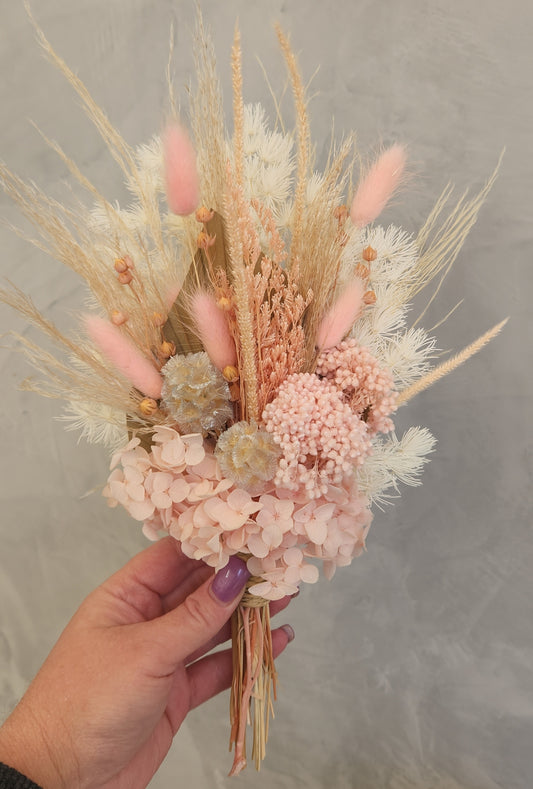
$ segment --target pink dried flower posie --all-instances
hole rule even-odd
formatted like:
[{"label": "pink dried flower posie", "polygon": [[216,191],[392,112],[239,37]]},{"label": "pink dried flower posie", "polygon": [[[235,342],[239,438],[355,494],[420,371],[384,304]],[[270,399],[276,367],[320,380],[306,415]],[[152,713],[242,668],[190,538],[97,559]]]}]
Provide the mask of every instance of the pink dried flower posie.
[{"label": "pink dried flower posie", "polygon": [[[263,757],[275,674],[268,602],[296,593],[301,583],[315,583],[321,569],[328,578],[363,552],[372,517],[370,506],[400,481],[415,483],[434,441],[428,432],[416,427],[400,438],[375,438],[392,430],[394,410],[472,356],[504,327],[501,323],[451,358],[431,369],[435,341],[421,328],[408,328],[409,300],[454,260],[495,177],[473,198],[463,196],[446,218],[443,211],[452,191],[446,189],[415,242],[396,228],[368,228],[396,191],[405,165],[405,149],[397,145],[383,152],[356,188],[350,210],[343,204],[356,154],[347,140],[329,160],[323,173],[314,173],[305,86],[287,38],[277,29],[294,96],[296,128],[288,132],[269,129],[262,107],[244,107],[240,36],[236,33],[231,57],[234,119],[231,139],[226,139],[211,47],[200,18],[195,39],[199,53],[197,89],[190,92],[195,149],[183,127],[171,122],[162,137],[132,152],[39,31],[40,41],[69,78],[109,146],[112,157],[124,165],[132,202],[121,207],[91,187],[97,209],[67,208],[0,166],[0,181],[36,227],[43,245],[87,280],[99,312],[85,319],[85,336],[64,336],[19,289],[0,289],[0,300],[7,302],[67,352],[63,360],[21,337],[22,348],[40,375],[31,385],[44,395],[66,398],[68,418],[91,442],[126,443],[113,457],[104,493],[110,506],[123,505],[151,540],[166,532],[178,541],[184,554],[219,570],[237,553],[246,558],[253,576],[233,616],[232,745],[236,746],[232,776],[246,765],[246,721],[253,720],[255,766]],[[123,427],[142,435],[127,441]],[[398,394],[389,367],[403,388]]]}]

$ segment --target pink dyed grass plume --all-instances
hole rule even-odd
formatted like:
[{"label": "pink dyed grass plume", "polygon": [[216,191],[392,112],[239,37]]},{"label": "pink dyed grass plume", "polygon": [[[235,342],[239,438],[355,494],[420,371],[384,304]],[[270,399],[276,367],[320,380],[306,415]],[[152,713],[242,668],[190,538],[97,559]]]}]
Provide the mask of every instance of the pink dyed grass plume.
[{"label": "pink dyed grass plume", "polygon": [[199,205],[199,182],[196,164],[196,155],[189,137],[184,127],[177,123],[167,125],[163,135],[164,161],[164,170],[167,199],[170,210],[175,214],[182,216],[190,215]]},{"label": "pink dyed grass plume", "polygon": [[365,290],[364,284],[360,278],[356,277],[352,282],[348,284],[331,308],[327,311],[320,324],[317,332],[316,347],[321,351],[338,345],[344,338],[351,328],[362,309]]},{"label": "pink dyed grass plume", "polygon": [[359,228],[363,228],[377,218],[398,187],[405,167],[406,159],[406,150],[401,144],[395,144],[383,152],[376,160],[359,186],[353,200],[350,212],[351,221]]},{"label": "pink dyed grass plume", "polygon": [[224,312],[219,308],[215,299],[211,294],[200,290],[192,298],[191,307],[198,333],[206,352],[214,365],[221,371],[228,366],[235,366],[237,362],[237,355],[234,341],[229,328]]},{"label": "pink dyed grass plume", "polygon": [[106,359],[140,391],[147,396],[158,400],[161,396],[162,377],[157,369],[116,326],[100,317],[86,315],[84,321],[87,333]]}]

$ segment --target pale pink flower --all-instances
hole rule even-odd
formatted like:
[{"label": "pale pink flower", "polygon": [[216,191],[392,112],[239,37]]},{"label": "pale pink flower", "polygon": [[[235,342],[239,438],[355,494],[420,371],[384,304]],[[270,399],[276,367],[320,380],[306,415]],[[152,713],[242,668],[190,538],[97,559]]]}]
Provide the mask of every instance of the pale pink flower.
[{"label": "pale pink flower", "polygon": [[229,480],[224,479],[219,482],[217,480],[203,479],[194,483],[192,475],[188,477],[189,487],[189,492],[186,499],[191,503],[213,497],[221,493],[226,491],[234,484]]},{"label": "pale pink flower", "polygon": [[283,555],[282,559],[286,567],[284,578],[287,583],[298,586],[301,581],[308,583],[315,583],[319,577],[319,571],[317,567],[304,561],[304,553],[299,547],[294,547],[286,550]]},{"label": "pale pink flower", "polygon": [[111,474],[103,493],[109,500],[111,506],[116,506],[116,503],[120,503],[134,519],[142,521],[151,516],[155,510],[155,506],[145,491],[143,483],[144,479],[143,473],[133,465],[129,465],[122,471],[116,468]]},{"label": "pale pink flower", "polygon": [[334,348],[324,352],[318,357],[316,370],[317,374],[334,383],[342,393],[344,401],[348,403],[353,412],[365,419],[370,434],[390,432],[394,427],[389,415],[396,410],[397,394],[391,374],[380,367],[379,363],[367,348],[358,345],[355,339],[351,338],[340,343]]},{"label": "pale pink flower", "polygon": [[245,491],[241,489],[235,489],[229,493],[226,500],[221,499],[219,496],[215,496],[205,501],[204,506],[205,511],[213,521],[218,523],[223,531],[232,531],[241,527],[250,517],[254,513],[261,509],[262,505],[252,499],[250,495]]},{"label": "pale pink flower", "polygon": [[312,542],[318,545],[323,544],[327,536],[329,522],[333,515],[335,508],[335,503],[319,504],[315,499],[296,511],[294,515],[295,530],[299,535],[304,535]]},{"label": "pale pink flower", "polygon": [[294,523],[291,516],[294,508],[294,503],[289,500],[280,500],[269,494],[260,495],[259,501],[262,506],[261,511],[256,516],[255,520],[259,530],[249,536],[247,544],[251,553],[257,557],[264,558],[274,549],[281,545],[284,534],[290,531],[293,527]]},{"label": "pale pink flower", "polygon": [[110,469],[114,469],[120,462],[123,466],[128,465],[133,465],[145,469],[149,468],[151,464],[148,452],[140,446],[140,438],[135,437],[130,440],[128,444],[114,453],[111,459],[110,465]]},{"label": "pale pink flower", "polygon": [[262,582],[255,584],[250,587],[250,593],[270,600],[277,600],[287,595],[294,595],[298,590],[298,585],[287,583],[284,578],[286,566],[278,566],[278,562],[273,556],[264,558],[262,561],[254,557],[248,560],[247,565],[249,570],[254,576],[258,576],[264,579]]},{"label": "pale pink flower", "polygon": [[205,451],[203,447],[203,437],[199,434],[192,434],[182,437],[177,431],[165,426],[156,426],[154,433],[151,454],[153,463],[161,470],[167,470],[177,473],[184,471],[188,465],[194,466],[200,463],[205,457]]},{"label": "pale pink flower", "polygon": [[296,492],[305,488],[307,500],[320,497],[327,489],[328,484],[339,484],[345,475],[353,472],[354,468],[362,463],[371,450],[365,422],[351,410],[337,387],[313,374],[307,373],[290,374],[279,388],[277,395],[264,409],[263,416],[265,429],[272,434],[282,451],[274,481],[276,486]]}]

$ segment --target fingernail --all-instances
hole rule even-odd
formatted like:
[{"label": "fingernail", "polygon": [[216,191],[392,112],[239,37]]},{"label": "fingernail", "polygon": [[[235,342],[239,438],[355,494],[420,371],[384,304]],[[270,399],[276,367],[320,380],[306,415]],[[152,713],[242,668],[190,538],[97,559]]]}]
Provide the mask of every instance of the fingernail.
[{"label": "fingernail", "polygon": [[286,624],[282,625],[280,629],[281,629],[286,633],[288,640],[289,644],[295,637],[295,633],[293,629],[290,625]]},{"label": "fingernail", "polygon": [[244,561],[236,556],[231,556],[226,566],[217,572],[210,587],[210,591],[217,601],[225,604],[233,600],[244,587],[251,575]]}]

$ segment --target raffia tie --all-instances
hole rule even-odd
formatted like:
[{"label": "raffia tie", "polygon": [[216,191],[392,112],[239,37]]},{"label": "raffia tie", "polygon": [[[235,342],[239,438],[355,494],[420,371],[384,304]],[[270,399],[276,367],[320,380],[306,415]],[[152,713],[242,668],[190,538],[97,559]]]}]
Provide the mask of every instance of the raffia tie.
[{"label": "raffia tie", "polygon": [[263,582],[264,579],[256,576],[251,576],[247,584],[243,595],[241,599],[240,605],[247,608],[259,608],[268,605],[269,601],[266,599],[252,593],[248,590],[256,584]]}]

